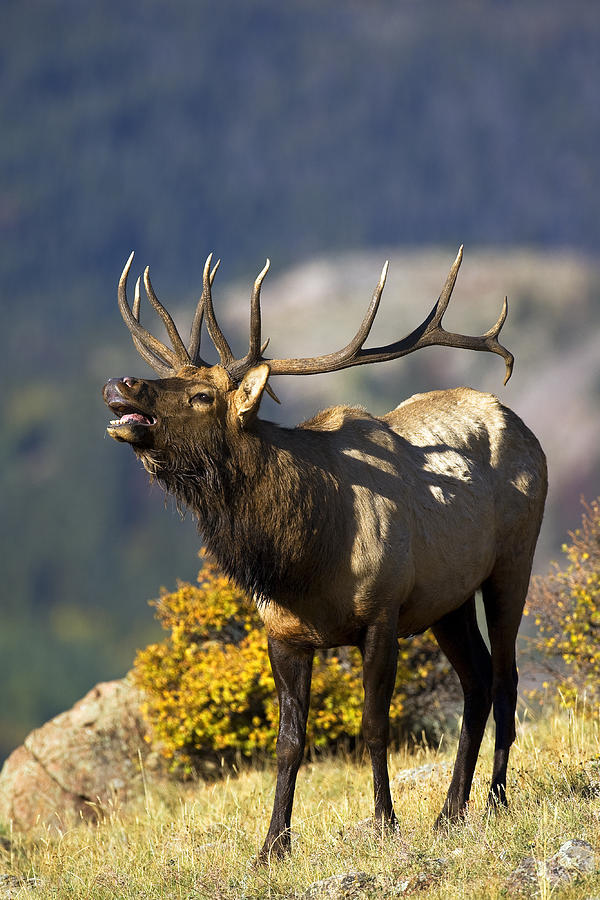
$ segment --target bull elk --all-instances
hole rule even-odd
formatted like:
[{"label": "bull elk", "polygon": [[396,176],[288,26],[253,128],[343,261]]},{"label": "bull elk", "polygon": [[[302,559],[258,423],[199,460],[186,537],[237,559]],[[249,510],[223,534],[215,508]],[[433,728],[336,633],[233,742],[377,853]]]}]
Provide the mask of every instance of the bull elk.
[{"label": "bull elk", "polygon": [[[363,348],[377,311],[387,275],[387,262],[357,335],[340,351],[313,358],[268,359],[261,335],[260,291],[269,261],[255,281],[250,303],[250,336],[247,354],[237,360],[216,320],[210,291],[216,271],[209,255],[187,350],[172,319],[155,294],[146,268],[144,279],[147,298],[164,322],[172,347],[161,342],[140,324],[140,278],[130,308],[126,289],[133,253],[127,262],[118,285],[118,305],[139,352],[160,377],[152,380],[125,377],[107,381],[103,398],[116,416],[107,429],[115,440],[129,443],[151,476],[193,512],[206,545],[226,573],[255,599],[265,625],[280,711],[274,808],[260,859],[284,855],[290,848],[290,822],[297,771],[303,756],[314,650],[353,644],[362,652],[364,693],[362,732],[372,762],[375,820],[380,825],[396,825],[387,766],[389,707],[395,679],[399,638],[430,628],[458,675],[464,694],[464,713],[453,776],[438,822],[455,821],[464,815],[484,729],[492,705],[497,729],[489,805],[506,805],[506,773],[514,726],[517,691],[516,644],[547,488],[545,457],[536,438],[517,415],[489,394],[461,388],[415,395],[380,418],[354,407],[335,406],[290,430],[257,418],[263,392],[272,392],[269,377],[327,372],[394,359],[432,345],[493,352],[505,358],[507,382],[514,358],[497,340],[507,313],[507,301],[495,326],[479,337],[450,333],[441,326],[463,257],[461,247],[439,298],[426,319],[408,337],[374,349]],[[211,366],[199,354],[203,320],[221,359]],[[482,590],[491,654],[477,626],[474,596]]]}]

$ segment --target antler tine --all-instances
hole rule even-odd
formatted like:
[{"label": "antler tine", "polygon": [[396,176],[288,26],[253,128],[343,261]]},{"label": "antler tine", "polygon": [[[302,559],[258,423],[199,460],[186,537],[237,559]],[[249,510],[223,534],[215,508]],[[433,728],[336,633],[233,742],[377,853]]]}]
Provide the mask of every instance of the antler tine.
[{"label": "antler tine", "polygon": [[[190,342],[188,352],[193,365],[205,365],[199,355],[201,340],[201,332],[204,315],[204,289],[196,306],[195,313],[190,332]],[[203,278],[203,285],[204,287],[206,268],[210,265],[210,255],[205,264]]]},{"label": "antler tine", "polygon": [[207,328],[210,336],[219,354],[221,363],[224,367],[235,361],[232,350],[218,324],[214,312],[211,290],[212,283],[217,270],[220,264],[220,260],[217,261],[211,273],[210,268],[213,254],[211,253],[206,261],[203,274],[203,289],[201,301],[206,318]]},{"label": "antler tine", "polygon": [[180,367],[191,363],[190,357],[171,316],[158,299],[151,283],[149,272],[149,267],[146,267],[144,274],[144,282],[147,296],[152,305],[161,318],[164,324],[173,346],[176,360]]},{"label": "antler tine", "polygon": [[201,296],[197,304],[195,313],[190,332],[190,339],[188,351],[192,365],[196,366],[201,365],[206,365],[200,357],[201,332],[204,314],[203,297]]},{"label": "antler tine", "polygon": [[138,276],[135,287],[134,294],[134,301],[132,307],[132,311],[133,315],[138,323],[140,323],[140,318],[141,296],[140,290],[141,276]]},{"label": "antler tine", "polygon": [[270,340],[261,343],[261,317],[260,294],[263,281],[270,267],[270,262],[268,258],[265,265],[255,280],[250,303],[250,326],[248,351],[244,357],[238,360],[232,360],[227,367],[234,380],[240,377],[251,367],[263,361],[262,356]]},{"label": "antler tine", "polygon": [[[249,348],[247,356],[251,365],[261,361],[262,356],[268,345],[270,340],[268,337],[261,345],[261,318],[260,295],[263,280],[268,272],[270,267],[270,259],[267,257],[265,265],[257,277],[255,281],[251,298],[251,310],[250,329]],[[281,402],[271,386],[267,383],[265,389],[271,398],[279,405]]]},{"label": "antler tine", "polygon": [[[118,290],[118,301],[121,314],[133,338],[137,340],[144,348],[152,352],[153,356],[157,358],[161,371],[145,355],[144,357],[156,370],[161,376],[166,371],[173,370],[176,366],[177,361],[174,352],[148,332],[139,322],[137,317],[132,314],[127,298],[127,279],[135,253],[132,252],[124,268],[119,281]],[[138,303],[138,316],[139,314],[139,301]]]},{"label": "antler tine", "polygon": [[379,281],[373,293],[371,301],[359,330],[353,340],[346,349],[352,348],[352,352],[348,354],[350,358],[361,349],[370,332],[373,322],[378,310],[380,301],[385,285],[389,268],[389,260],[386,260],[382,269]]},{"label": "antler tine", "polygon": [[[190,346],[188,351],[192,365],[208,367],[209,364],[202,359],[199,354],[201,341],[201,331],[204,315],[204,306],[205,296],[204,289],[198,302],[190,333]],[[209,277],[211,287],[220,264],[220,259],[215,265]],[[211,253],[205,264],[205,270],[209,268],[212,255]],[[203,273],[203,286],[206,275]]]},{"label": "antler tine", "polygon": [[506,369],[505,379],[503,383],[506,385],[512,374],[514,363],[514,356],[498,342],[497,338],[503,326],[508,314],[508,298],[505,296],[502,309],[499,318],[493,327],[486,332],[484,336],[488,341],[491,349],[503,357],[505,361]]},{"label": "antler tine", "polygon": [[439,297],[435,307],[435,314],[432,321],[432,327],[436,327],[440,325],[443,316],[448,306],[456,281],[460,267],[462,262],[464,245],[460,245],[457,255],[448,275],[443,289]]},{"label": "antler tine", "polygon": [[258,359],[262,353],[261,338],[261,318],[260,295],[263,280],[268,272],[270,267],[270,260],[267,258],[265,265],[257,277],[255,281],[251,297],[251,306],[250,329],[249,345],[248,356],[253,359]]},{"label": "antler tine", "polygon": [[[165,376],[171,374],[172,370],[159,359],[152,351],[145,347],[138,338],[132,335],[132,339],[136,348],[144,360],[159,374]],[[140,314],[141,296],[140,291],[141,275],[137,280],[135,288],[134,301],[132,309],[135,319],[140,323]]]}]

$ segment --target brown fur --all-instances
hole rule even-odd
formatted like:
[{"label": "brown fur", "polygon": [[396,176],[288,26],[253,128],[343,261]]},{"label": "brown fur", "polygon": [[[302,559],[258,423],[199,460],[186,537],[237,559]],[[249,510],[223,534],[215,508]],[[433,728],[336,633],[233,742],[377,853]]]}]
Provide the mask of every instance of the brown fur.
[{"label": "brown fur", "polygon": [[[279,777],[274,812],[262,855],[288,850],[293,785],[303,746],[313,649],[348,644],[360,646],[365,662],[365,737],[373,759],[376,817],[394,822],[385,761],[387,721],[397,650],[396,639],[431,627],[459,674],[466,695],[465,724],[453,779],[442,815],[454,819],[464,811],[483,727],[493,698],[498,734],[490,801],[503,802],[508,750],[514,735],[514,644],[523,606],[546,493],[546,463],[539,443],[519,418],[492,396],[463,388],[414,396],[380,419],[356,408],[335,407],[290,430],[259,420],[256,415],[269,372],[265,364],[252,369],[237,386],[221,366],[207,368],[187,366],[169,378],[152,381],[112,380],[105,388],[105,399],[115,408],[125,403],[156,417],[156,424],[147,429],[112,425],[114,438],[130,442],[149,472],[194,513],[207,545],[230,577],[256,598],[267,632],[280,700]],[[492,646],[491,660],[473,619],[473,595],[482,587]],[[207,391],[210,402],[196,398]]]}]

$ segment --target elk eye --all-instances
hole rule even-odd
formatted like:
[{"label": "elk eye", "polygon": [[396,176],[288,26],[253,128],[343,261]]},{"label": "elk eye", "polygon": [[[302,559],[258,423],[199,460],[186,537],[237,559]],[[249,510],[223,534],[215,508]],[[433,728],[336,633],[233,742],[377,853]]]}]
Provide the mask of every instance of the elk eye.
[{"label": "elk eye", "polygon": [[213,402],[213,396],[209,394],[203,392],[199,392],[190,398],[190,403],[205,404],[209,404]]}]

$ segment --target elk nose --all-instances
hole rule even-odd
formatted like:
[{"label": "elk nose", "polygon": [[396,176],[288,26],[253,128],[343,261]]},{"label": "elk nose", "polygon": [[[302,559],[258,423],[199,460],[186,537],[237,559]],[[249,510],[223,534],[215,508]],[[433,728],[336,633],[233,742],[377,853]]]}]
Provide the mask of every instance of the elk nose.
[{"label": "elk nose", "polygon": [[131,377],[125,377],[123,378],[112,378],[104,385],[103,392],[103,397],[107,403],[114,399],[122,396],[122,386],[124,385],[130,388],[135,387],[139,382],[139,380]]}]

